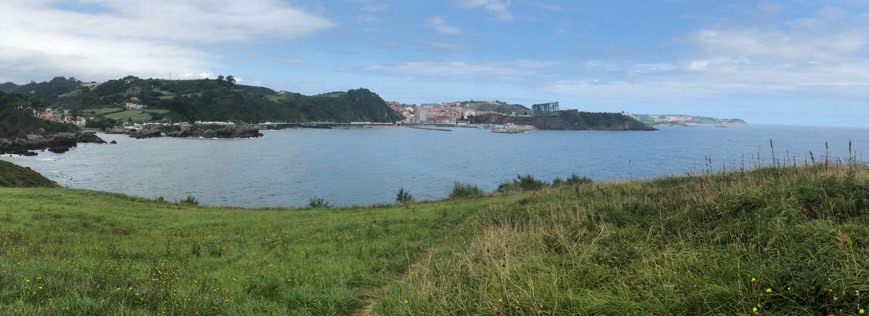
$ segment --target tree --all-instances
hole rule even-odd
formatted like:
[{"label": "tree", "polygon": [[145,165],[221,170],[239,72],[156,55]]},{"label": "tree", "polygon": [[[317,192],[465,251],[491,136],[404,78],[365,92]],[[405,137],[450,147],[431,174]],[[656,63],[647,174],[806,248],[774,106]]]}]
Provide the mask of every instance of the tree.
[{"label": "tree", "polygon": [[220,82],[224,81],[224,77],[223,75],[219,75],[216,80],[219,82]]},{"label": "tree", "polygon": [[236,80],[233,75],[229,75],[226,77],[226,81],[230,83],[231,84],[235,84],[236,82]]}]

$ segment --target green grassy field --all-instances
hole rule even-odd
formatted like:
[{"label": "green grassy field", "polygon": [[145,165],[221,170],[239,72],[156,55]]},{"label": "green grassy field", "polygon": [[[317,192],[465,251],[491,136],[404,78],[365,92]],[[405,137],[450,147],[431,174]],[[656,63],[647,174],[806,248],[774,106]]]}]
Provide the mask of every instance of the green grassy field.
[{"label": "green grassy field", "polygon": [[98,115],[103,115],[120,112],[124,111],[125,109],[121,107],[111,107],[107,108],[103,108],[87,110],[90,112],[94,112],[92,113]]},{"label": "green grassy field", "polygon": [[164,115],[170,113],[170,111],[165,109],[146,109],[144,110],[126,110],[105,115],[105,117],[113,120],[126,122],[126,121],[130,120],[134,122],[145,122],[150,121],[154,119],[154,115]]},{"label": "green grassy field", "polygon": [[0,315],[105,315],[109,314],[244,315],[515,315],[677,314],[682,315],[787,314],[853,315],[866,307],[869,290],[869,170],[863,165],[764,168],[755,171],[668,178],[638,182],[589,184],[476,198],[358,208],[293,209],[247,209],[202,207],[89,191],[65,189],[0,189]]}]

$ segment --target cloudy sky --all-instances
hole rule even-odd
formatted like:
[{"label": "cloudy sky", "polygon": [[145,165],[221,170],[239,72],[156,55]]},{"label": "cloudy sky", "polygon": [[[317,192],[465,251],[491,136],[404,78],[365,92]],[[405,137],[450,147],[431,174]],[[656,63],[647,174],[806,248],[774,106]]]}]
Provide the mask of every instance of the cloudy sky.
[{"label": "cloudy sky", "polygon": [[46,81],[57,75],[98,82],[133,75],[145,78],[189,79],[233,74],[242,83],[309,94],[366,87],[388,100],[417,103],[463,100],[497,100],[525,104],[559,101],[563,107],[592,111],[626,111],[636,113],[673,113],[743,118],[754,123],[869,127],[869,0],[747,0],[729,1],[695,0],[574,1],[562,0],[34,0],[3,0],[0,4],[0,82]]}]

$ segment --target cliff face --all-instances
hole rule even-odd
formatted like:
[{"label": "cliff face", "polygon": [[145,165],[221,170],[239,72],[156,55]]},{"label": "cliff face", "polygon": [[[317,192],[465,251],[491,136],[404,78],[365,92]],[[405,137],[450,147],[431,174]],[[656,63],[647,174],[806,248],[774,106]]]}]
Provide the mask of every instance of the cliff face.
[{"label": "cliff face", "polygon": [[471,118],[471,123],[482,124],[505,124],[510,123],[518,125],[530,125],[541,130],[626,130],[649,131],[657,130],[651,126],[621,113],[602,113],[582,112],[575,110],[568,110],[564,111],[560,111],[550,115],[527,117],[514,117],[490,114]]}]

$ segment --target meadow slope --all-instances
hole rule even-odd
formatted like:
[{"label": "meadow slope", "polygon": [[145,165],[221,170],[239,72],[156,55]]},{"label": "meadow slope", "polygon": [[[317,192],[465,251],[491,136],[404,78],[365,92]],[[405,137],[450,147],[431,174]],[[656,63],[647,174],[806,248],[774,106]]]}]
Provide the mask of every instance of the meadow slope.
[{"label": "meadow slope", "polygon": [[822,164],[809,167],[787,167],[765,168],[753,171],[668,178],[640,182],[585,185],[567,189],[539,191],[512,204],[494,207],[475,215],[474,230],[435,250],[411,269],[403,279],[392,284],[388,295],[375,306],[374,315],[744,315],[748,314],[829,315],[865,314],[869,292],[869,169],[857,164],[833,166]]}]

